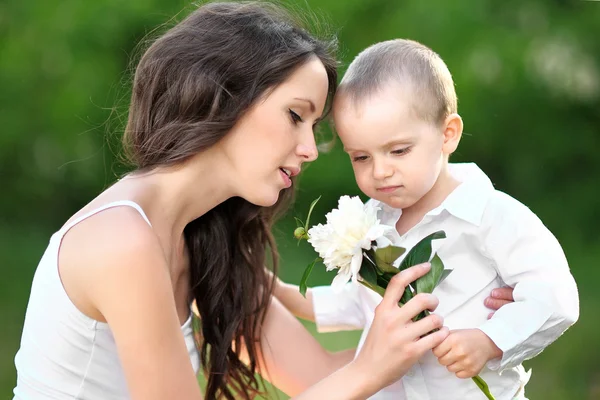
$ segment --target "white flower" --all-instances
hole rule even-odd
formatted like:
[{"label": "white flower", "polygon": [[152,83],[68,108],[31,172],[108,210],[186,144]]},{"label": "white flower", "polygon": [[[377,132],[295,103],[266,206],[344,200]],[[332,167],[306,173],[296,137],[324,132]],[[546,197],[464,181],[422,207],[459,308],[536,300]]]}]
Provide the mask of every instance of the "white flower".
[{"label": "white flower", "polygon": [[334,209],[326,215],[327,224],[319,224],[309,229],[308,233],[309,237],[308,241],[320,255],[328,271],[339,269],[338,273],[332,283],[332,288],[337,292],[351,279],[356,282],[363,258],[363,250],[369,250],[373,241],[382,241],[387,233],[392,232],[394,228],[386,225],[382,225],[377,218],[377,211],[380,209],[371,203],[363,204],[359,197],[342,196],[338,203],[338,209]]}]

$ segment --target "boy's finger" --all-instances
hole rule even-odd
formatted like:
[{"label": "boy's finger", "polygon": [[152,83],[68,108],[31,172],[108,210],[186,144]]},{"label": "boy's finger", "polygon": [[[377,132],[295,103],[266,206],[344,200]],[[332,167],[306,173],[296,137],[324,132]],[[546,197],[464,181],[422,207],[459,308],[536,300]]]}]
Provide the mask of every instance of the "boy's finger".
[{"label": "boy's finger", "polygon": [[385,292],[382,303],[387,305],[396,307],[404,292],[405,287],[420,277],[426,274],[430,269],[430,263],[424,263],[406,269],[395,275],[390,281]]},{"label": "boy's finger", "polygon": [[478,375],[465,370],[463,370],[456,373],[457,378],[464,379],[470,378],[476,375]]},{"label": "boy's finger", "polygon": [[439,358],[444,356],[448,354],[451,350],[451,346],[448,342],[444,341],[439,345],[435,347],[432,351],[435,357]]},{"label": "boy's finger", "polygon": [[488,297],[484,302],[485,306],[489,308],[494,310],[498,310],[499,309],[505,305],[512,303],[512,301],[499,299]]},{"label": "boy's finger", "polygon": [[438,361],[441,365],[446,366],[450,365],[456,362],[457,360],[452,356],[450,352],[448,352],[443,356],[438,358]]},{"label": "boy's finger", "polygon": [[457,373],[463,370],[463,368],[460,362],[454,362],[446,367],[449,372]]},{"label": "boy's finger", "polygon": [[513,302],[514,301],[513,294],[514,289],[510,287],[501,287],[503,288],[498,288],[493,290],[490,296],[496,299],[505,300],[509,302]]}]

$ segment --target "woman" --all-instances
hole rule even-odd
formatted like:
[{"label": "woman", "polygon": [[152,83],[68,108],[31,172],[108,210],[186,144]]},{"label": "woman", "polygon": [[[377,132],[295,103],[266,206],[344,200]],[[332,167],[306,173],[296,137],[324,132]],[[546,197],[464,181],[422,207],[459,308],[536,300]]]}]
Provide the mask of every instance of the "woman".
[{"label": "woman", "polygon": [[[303,164],[318,157],[312,129],[325,115],[326,104],[335,91],[337,78],[332,43],[318,41],[296,26],[280,9],[267,4],[215,3],[202,6],[152,44],[144,54],[136,70],[124,141],[135,169],[76,213],[51,239],[34,277],[20,348],[15,360],[18,374],[15,399],[203,399],[195,375],[201,367],[209,374],[205,399],[249,397],[260,389],[254,372],[259,372],[288,394],[304,399],[363,399],[400,377],[421,354],[439,344],[447,334],[447,329],[420,338],[443,323],[434,315],[414,324],[410,319],[424,309],[436,309],[434,296],[419,296],[401,309],[396,306],[406,284],[427,272],[427,267],[415,267],[398,275],[379,307],[366,345],[355,361],[348,353],[328,354],[272,295],[273,282],[265,270],[267,247],[276,269],[275,245],[270,232],[274,217],[291,197],[294,178]],[[190,308],[195,300],[202,323],[200,352],[194,344]]]}]

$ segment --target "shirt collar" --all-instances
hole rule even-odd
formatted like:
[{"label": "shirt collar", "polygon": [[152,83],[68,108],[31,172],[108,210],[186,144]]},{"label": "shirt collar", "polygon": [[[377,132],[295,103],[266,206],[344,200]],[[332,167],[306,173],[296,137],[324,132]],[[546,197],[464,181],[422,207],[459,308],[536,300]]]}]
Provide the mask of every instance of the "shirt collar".
[{"label": "shirt collar", "polygon": [[[483,214],[488,200],[494,189],[492,182],[482,170],[474,163],[452,163],[448,165],[450,174],[461,183],[438,207],[425,214],[431,216],[436,216],[441,214],[445,211],[458,218],[475,225],[480,225]],[[381,209],[380,218],[381,223],[386,225],[395,226],[402,213],[401,209],[396,209],[378,201],[377,204]]]}]

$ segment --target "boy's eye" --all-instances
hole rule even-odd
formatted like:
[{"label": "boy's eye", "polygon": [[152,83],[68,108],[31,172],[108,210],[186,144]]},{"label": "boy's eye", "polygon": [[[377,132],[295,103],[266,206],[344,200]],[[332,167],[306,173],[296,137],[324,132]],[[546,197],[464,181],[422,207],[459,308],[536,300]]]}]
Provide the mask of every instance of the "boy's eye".
[{"label": "boy's eye", "polygon": [[407,154],[410,150],[412,148],[408,147],[406,148],[394,150],[393,149],[392,154],[401,155]]},{"label": "boy's eye", "polygon": [[303,122],[302,118],[295,112],[291,109],[288,109],[291,118],[293,123],[296,124],[300,122]]}]

